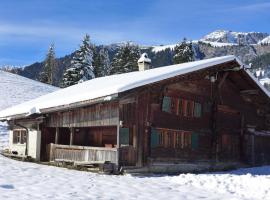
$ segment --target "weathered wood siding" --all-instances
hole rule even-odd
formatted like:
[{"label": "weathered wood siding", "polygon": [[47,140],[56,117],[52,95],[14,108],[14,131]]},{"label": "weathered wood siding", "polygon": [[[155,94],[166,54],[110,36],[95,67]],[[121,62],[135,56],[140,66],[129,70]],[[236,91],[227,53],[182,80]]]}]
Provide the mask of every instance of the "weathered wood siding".
[{"label": "weathered wood siding", "polygon": [[83,108],[78,108],[73,110],[60,112],[50,113],[47,119],[46,126],[49,127],[81,127],[104,126],[108,126],[117,125],[119,121],[118,118],[119,109],[118,108],[118,102],[112,102],[110,103],[98,104],[91,106]]}]

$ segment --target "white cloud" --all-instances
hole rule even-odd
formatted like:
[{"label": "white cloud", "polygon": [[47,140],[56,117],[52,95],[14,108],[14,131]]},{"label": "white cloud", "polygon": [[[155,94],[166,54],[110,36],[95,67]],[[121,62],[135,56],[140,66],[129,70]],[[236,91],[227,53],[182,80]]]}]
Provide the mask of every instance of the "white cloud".
[{"label": "white cloud", "polygon": [[93,41],[101,42],[105,42],[105,43],[109,42],[122,40],[125,34],[120,31],[110,30],[98,30],[79,27],[74,26],[70,25],[50,24],[47,23],[43,24],[23,24],[1,23],[0,21],[0,34],[1,38],[15,38],[23,40],[39,40],[46,39],[65,41],[70,41],[72,44],[75,40],[79,44],[83,35],[87,33],[95,40]]}]

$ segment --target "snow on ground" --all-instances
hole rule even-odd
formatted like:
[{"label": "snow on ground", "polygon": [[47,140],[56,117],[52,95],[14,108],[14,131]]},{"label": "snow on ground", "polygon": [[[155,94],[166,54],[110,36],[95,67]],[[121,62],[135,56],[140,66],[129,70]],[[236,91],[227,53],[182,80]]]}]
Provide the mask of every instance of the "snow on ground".
[{"label": "snow on ground", "polygon": [[0,156],[0,199],[11,200],[19,199],[21,200],[36,199],[43,200],[52,199],[56,200],[83,199],[141,199],[145,200],[152,199],[179,199],[183,200],[210,199],[228,200],[237,199],[258,199],[262,200],[270,199],[270,167],[264,167],[238,170],[224,173],[204,174],[194,175],[196,174],[185,174],[173,176],[133,176],[129,175],[121,176],[103,175],[94,173],[77,171],[31,163],[27,163],[13,160]]}]

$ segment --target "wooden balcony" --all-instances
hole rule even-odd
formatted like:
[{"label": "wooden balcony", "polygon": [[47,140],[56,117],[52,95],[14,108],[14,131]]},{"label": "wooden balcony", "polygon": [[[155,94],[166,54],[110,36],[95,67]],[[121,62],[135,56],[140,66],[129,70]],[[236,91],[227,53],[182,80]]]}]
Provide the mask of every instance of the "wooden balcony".
[{"label": "wooden balcony", "polygon": [[97,164],[106,162],[107,161],[112,162],[110,163],[118,164],[118,149],[116,148],[96,147],[82,146],[68,145],[64,145],[54,144],[52,143],[48,145],[48,155],[49,161],[56,161],[60,160],[68,162],[89,163]]}]

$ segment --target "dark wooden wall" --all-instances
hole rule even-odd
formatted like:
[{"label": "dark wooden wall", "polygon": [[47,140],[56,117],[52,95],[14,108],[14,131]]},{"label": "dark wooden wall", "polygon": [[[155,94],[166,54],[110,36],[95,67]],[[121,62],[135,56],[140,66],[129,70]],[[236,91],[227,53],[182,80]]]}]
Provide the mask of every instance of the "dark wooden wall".
[{"label": "dark wooden wall", "polygon": [[[209,79],[205,78],[205,73],[191,75],[187,78],[171,79],[137,89],[129,93],[129,98],[133,99],[132,103],[127,103],[123,106],[120,105],[120,120],[123,120],[123,126],[129,128],[134,131],[133,138],[133,144],[136,149],[137,157],[137,165],[143,165],[153,158],[159,159],[164,158],[168,160],[175,158],[185,160],[197,160],[212,159],[224,161],[241,160],[245,160],[248,155],[245,153],[243,136],[246,132],[248,126],[253,126],[259,129],[267,129],[265,122],[265,116],[258,114],[258,110],[268,99],[260,92],[256,95],[251,96],[242,94],[242,91],[251,90],[258,90],[257,86],[251,81],[244,77],[241,71],[235,72],[221,72],[215,75],[217,79],[215,83],[211,83]],[[181,148],[166,146],[151,148],[151,128],[164,130],[179,131],[187,131],[198,134],[198,143],[196,149],[191,147]],[[201,103],[203,111],[200,118],[186,117],[162,111],[162,101],[164,96],[187,99],[188,100]],[[211,103],[211,110],[208,112],[204,112],[204,105]],[[217,107],[212,108],[214,100]],[[247,102],[247,96],[253,100]],[[215,130],[213,133],[213,124],[214,123]],[[215,108],[215,114],[212,113]]]}]

